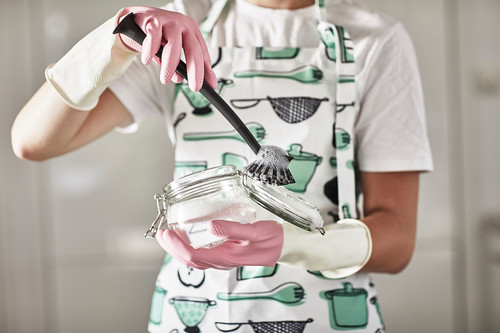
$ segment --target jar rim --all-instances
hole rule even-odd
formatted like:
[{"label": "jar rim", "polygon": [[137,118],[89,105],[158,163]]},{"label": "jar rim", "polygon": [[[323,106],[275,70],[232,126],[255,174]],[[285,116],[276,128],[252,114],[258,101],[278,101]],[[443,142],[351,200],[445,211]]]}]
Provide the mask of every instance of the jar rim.
[{"label": "jar rim", "polygon": [[163,187],[163,191],[165,196],[169,197],[174,195],[179,192],[189,188],[195,187],[202,183],[206,184],[207,183],[219,181],[226,178],[234,178],[239,177],[239,173],[236,167],[232,165],[224,165],[210,168],[192,173],[179,178],[171,182]]}]

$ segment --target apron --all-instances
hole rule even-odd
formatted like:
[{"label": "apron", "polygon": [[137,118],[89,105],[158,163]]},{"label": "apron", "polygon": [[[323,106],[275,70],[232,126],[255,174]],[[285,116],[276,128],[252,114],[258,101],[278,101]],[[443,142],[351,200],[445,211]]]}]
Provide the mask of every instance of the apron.
[{"label": "apron", "polygon": [[[285,186],[318,207],[326,223],[334,223],[340,219],[357,217],[353,126],[356,108],[354,82],[355,71],[352,42],[344,29],[324,21],[326,15],[323,1],[316,1],[319,20],[318,31],[321,37],[321,44],[315,48],[226,47],[222,45],[211,49],[214,70],[218,78],[218,91],[233,108],[261,144],[269,144],[282,147],[294,158],[290,164],[290,169],[297,183]],[[152,301],[148,331],[153,332],[316,332],[380,332],[384,330],[375,288],[368,274],[360,273],[341,279],[329,279],[316,271],[305,271],[280,265],[272,267],[254,266],[239,267],[228,271],[209,269],[204,271],[193,269],[178,262],[167,254],[157,279]],[[187,83],[177,85],[174,107],[168,124],[175,147],[175,178],[211,167],[230,164],[242,168],[254,159],[255,155],[229,123],[201,94],[190,91]],[[218,19],[232,4],[232,0],[216,0],[201,26],[210,47],[210,34]],[[326,252],[317,255],[334,255]]]}]

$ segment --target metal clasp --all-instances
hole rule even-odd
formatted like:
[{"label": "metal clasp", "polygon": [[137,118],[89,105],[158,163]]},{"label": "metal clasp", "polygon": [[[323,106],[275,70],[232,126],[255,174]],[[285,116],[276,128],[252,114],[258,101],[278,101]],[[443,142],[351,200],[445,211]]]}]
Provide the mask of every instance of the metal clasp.
[{"label": "metal clasp", "polygon": [[157,217],[156,217],[151,226],[146,232],[143,237],[150,238],[155,238],[157,232],[163,225],[167,220],[166,218],[167,216],[167,204],[166,197],[163,195],[156,194],[154,197],[155,201],[156,199],[158,213]]}]

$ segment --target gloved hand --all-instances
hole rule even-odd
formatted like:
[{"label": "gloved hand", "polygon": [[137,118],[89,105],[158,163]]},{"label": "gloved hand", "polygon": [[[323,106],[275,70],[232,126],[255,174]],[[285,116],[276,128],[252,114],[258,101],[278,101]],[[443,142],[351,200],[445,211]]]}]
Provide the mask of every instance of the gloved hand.
[{"label": "gloved hand", "polygon": [[[47,80],[67,104],[76,109],[86,111],[93,109],[97,104],[100,96],[108,86],[112,82],[121,76],[131,64],[139,49],[137,43],[132,44],[130,39],[125,46],[126,38],[122,39],[113,32],[120,19],[133,10],[138,18],[138,22],[147,33],[142,58],[143,62],[149,63],[157,51],[162,40],[166,43],[161,61],[161,82],[166,83],[170,81],[180,58],[181,50],[185,50],[189,84],[191,89],[199,91],[204,79],[215,89],[217,85],[217,79],[211,68],[211,63],[205,43],[195,22],[187,16],[177,13],[149,7],[128,7],[121,10],[112,18],[108,20],[88,34],[72,47],[60,60],[46,68],[45,75]],[[181,77],[176,77],[174,82],[179,82]]]},{"label": "gloved hand", "polygon": [[280,256],[283,244],[283,228],[280,223],[273,221],[258,221],[248,224],[244,224],[237,222],[218,220],[209,222],[208,232],[227,240],[225,242],[212,248],[203,248],[195,249],[183,241],[175,231],[171,230],[158,230],[155,237],[162,248],[181,262],[193,268],[200,269],[214,268],[219,269],[229,269],[242,266],[274,266],[278,260]]},{"label": "gloved hand", "polygon": [[353,274],[360,270],[369,260],[372,252],[372,241],[370,232],[368,228],[362,221],[355,219],[344,219],[337,222],[324,226],[325,234],[323,235],[318,232],[309,232],[298,228],[288,223],[283,223],[284,235],[284,242],[280,258],[277,263],[306,270],[319,271],[326,277],[331,278],[342,278]]},{"label": "gloved hand", "polygon": [[[142,46],[126,36],[120,35],[122,42],[132,49],[142,53],[141,58],[142,62],[147,65],[154,59],[161,66],[160,81],[165,84],[171,81],[178,83],[182,82],[183,78],[175,72],[177,66],[181,57],[181,52],[183,49],[186,59],[189,86],[192,91],[197,91],[201,88],[204,79],[215,89],[217,85],[217,79],[211,67],[211,61],[206,44],[196,22],[191,18],[183,14],[152,7],[133,6],[124,8],[120,16],[122,18],[133,11],[134,20],[141,29],[147,34]],[[155,55],[162,44],[165,44],[160,61]]]},{"label": "gloved hand", "polygon": [[209,249],[203,248],[195,249],[181,239],[174,230],[158,230],[156,238],[162,248],[183,263],[193,268],[202,269],[212,268],[225,269],[247,265],[264,266],[272,266],[277,263],[305,270],[320,271],[326,278],[342,278],[353,274],[360,270],[368,261],[371,255],[372,247],[372,241],[369,229],[362,221],[354,219],[346,219],[324,227],[325,234],[305,231],[286,222],[282,224],[274,221],[259,221],[249,224],[218,220],[210,222],[208,229],[211,233],[227,240],[220,245]]}]

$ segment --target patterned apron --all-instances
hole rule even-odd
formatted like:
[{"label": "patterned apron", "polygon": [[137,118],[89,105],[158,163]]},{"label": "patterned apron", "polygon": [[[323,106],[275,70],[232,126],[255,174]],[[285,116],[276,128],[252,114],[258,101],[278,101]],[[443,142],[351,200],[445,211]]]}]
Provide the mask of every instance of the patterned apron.
[{"label": "patterned apron", "polygon": [[[316,1],[319,19],[318,30],[322,39],[318,48],[216,47],[210,52],[218,79],[218,91],[240,116],[260,143],[284,147],[293,158],[290,169],[297,183],[285,186],[320,208],[325,223],[333,223],[340,219],[357,217],[353,129],[355,111],[353,43],[344,29],[326,22],[323,1]],[[383,332],[383,324],[378,305],[376,292],[368,274],[358,274],[342,279],[327,279],[318,271],[304,271],[281,265],[272,267],[246,266],[227,271],[213,270],[196,270],[181,264],[167,254],[156,283],[148,328],[149,332],[315,332],[345,331],[354,332]],[[173,112],[169,126],[175,145],[175,178],[211,167],[230,164],[240,168],[252,161],[256,156],[222,115],[199,93],[193,93],[184,82],[178,85]],[[217,0],[201,27],[210,46],[210,34],[219,17],[231,4],[232,0]],[[317,253],[324,257],[335,253]]]}]

